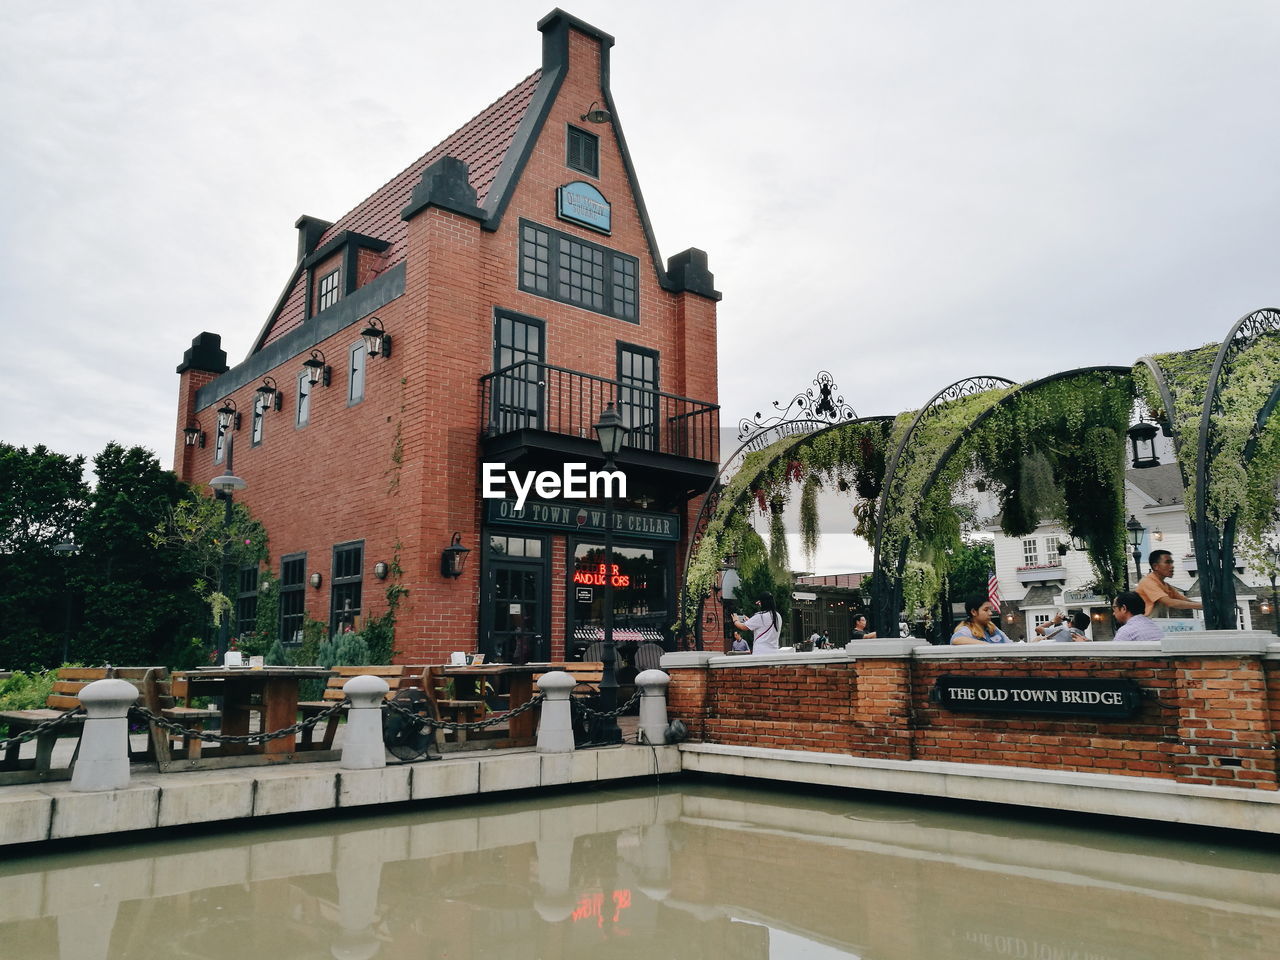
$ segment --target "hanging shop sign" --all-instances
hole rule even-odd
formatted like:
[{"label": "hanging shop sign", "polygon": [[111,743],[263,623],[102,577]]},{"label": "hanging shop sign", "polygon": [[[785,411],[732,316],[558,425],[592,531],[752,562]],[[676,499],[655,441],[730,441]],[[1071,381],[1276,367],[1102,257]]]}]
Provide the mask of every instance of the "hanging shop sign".
[{"label": "hanging shop sign", "polygon": [[[485,499],[487,522],[557,531],[604,536],[606,512],[602,507],[526,499],[522,507],[516,510],[515,499]],[[677,542],[680,538],[680,519],[677,515],[652,511],[621,510],[615,509],[613,513],[613,534],[631,538]]]},{"label": "hanging shop sign", "polygon": [[1128,718],[1140,709],[1142,696],[1141,689],[1136,681],[1121,679],[1087,679],[1034,677],[1012,678],[992,678],[944,675],[935,680],[932,697],[946,709],[958,712],[977,712],[1089,716],[1103,718]]},{"label": "hanging shop sign", "polygon": [[560,218],[581,224],[606,233],[611,232],[611,206],[600,191],[590,184],[582,181],[576,181],[557,188],[557,214]]}]

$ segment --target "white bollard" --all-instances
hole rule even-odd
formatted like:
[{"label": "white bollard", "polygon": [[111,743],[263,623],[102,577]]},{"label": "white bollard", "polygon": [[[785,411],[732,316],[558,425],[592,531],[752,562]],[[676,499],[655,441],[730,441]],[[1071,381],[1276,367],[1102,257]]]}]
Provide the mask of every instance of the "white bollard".
[{"label": "white bollard", "polygon": [[121,789],[128,786],[130,781],[127,710],[137,701],[139,693],[134,685],[122,679],[102,679],[86,684],[78,696],[88,716],[84,723],[70,786],[73,791],[84,792]]},{"label": "white bollard", "polygon": [[545,698],[542,704],[537,736],[536,753],[556,753],[571,752],[575,749],[570,698],[577,681],[571,674],[563,671],[553,671],[543,675],[536,684]]},{"label": "white bollard", "polygon": [[343,737],[343,747],[340,765],[342,769],[365,769],[382,768],[386,765],[381,706],[389,687],[385,680],[376,676],[361,675],[352,678],[343,685],[343,694],[351,700],[347,713],[347,722]]},{"label": "white bollard", "polygon": [[635,679],[635,683],[641,690],[639,722],[639,731],[642,741],[654,745],[662,745],[666,743],[667,715],[667,688],[670,682],[669,676],[663,670],[651,669],[639,673]]}]

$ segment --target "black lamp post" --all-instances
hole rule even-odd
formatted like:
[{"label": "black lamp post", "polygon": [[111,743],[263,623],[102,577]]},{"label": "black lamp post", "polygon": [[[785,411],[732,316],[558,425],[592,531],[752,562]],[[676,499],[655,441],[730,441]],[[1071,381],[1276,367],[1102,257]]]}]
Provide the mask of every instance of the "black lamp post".
[{"label": "black lamp post", "polygon": [[[224,597],[228,597],[231,580],[230,563],[230,536],[233,512],[233,496],[235,491],[247,488],[246,480],[235,475],[233,465],[234,435],[228,437],[226,456],[226,473],[213,478],[208,485],[215,490],[215,495],[223,499],[225,504],[224,521],[224,529],[220,583],[220,591]],[[233,611],[229,608],[223,612],[215,649],[215,658],[220,660],[227,647],[230,634],[230,619]]]},{"label": "black lamp post", "polygon": [[[1141,568],[1141,554],[1140,547],[1146,532],[1146,528],[1140,524],[1132,514],[1126,524],[1126,529],[1130,543],[1133,548],[1133,556],[1138,580],[1142,577]],[[1129,585],[1128,576],[1126,568],[1126,585]]]},{"label": "black lamp post", "polygon": [[[614,576],[612,560],[613,506],[611,497],[605,497],[603,625],[604,632],[602,674],[600,689],[600,702],[603,713],[613,713],[617,704],[616,653],[613,636],[613,618],[614,608],[613,585]],[[611,402],[594,426],[605,460],[604,469],[609,472],[615,469],[615,458],[624,441],[627,429]],[[597,719],[592,739],[596,743],[605,745],[620,744],[622,739],[616,716],[607,716]]]},{"label": "black lamp post", "polygon": [[[69,662],[69,648],[71,635],[72,613],[72,600],[69,582],[68,565],[71,557],[77,555],[80,551],[80,547],[72,541],[66,541],[56,544],[53,548],[54,553],[63,558],[62,567],[64,602],[64,632],[62,654],[61,660],[63,664]],[[1274,591],[1274,576],[1273,578],[1273,593]]]}]

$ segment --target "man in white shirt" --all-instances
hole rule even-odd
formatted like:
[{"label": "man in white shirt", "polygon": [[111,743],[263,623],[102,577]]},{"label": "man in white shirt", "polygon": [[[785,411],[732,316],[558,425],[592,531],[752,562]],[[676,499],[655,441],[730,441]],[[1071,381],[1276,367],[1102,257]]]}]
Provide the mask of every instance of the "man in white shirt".
[{"label": "man in white shirt", "polygon": [[1113,602],[1113,614],[1116,620],[1121,626],[1114,636],[1114,641],[1160,641],[1163,635],[1158,625],[1144,614],[1146,606],[1144,598],[1136,592],[1128,591],[1118,595]]}]

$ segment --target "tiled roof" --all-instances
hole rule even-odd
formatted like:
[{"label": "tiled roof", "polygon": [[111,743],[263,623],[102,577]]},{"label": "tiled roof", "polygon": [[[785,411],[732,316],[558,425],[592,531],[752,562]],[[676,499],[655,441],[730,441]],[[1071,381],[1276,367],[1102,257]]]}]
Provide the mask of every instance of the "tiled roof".
[{"label": "tiled roof", "polygon": [[1053,605],[1056,597],[1061,591],[1053,587],[1042,585],[1037,585],[1029,588],[1020,603],[1021,608],[1025,609],[1029,607],[1048,606]]},{"label": "tiled roof", "polygon": [[[334,223],[319,240],[317,248],[345,230],[388,241],[391,245],[382,255],[383,263],[379,272],[402,261],[406,254],[407,223],[400,217],[427,166],[442,156],[449,155],[468,163],[470,182],[477,192],[477,205],[483,206],[491,186],[531,102],[541,76],[539,69],[532,74]],[[279,311],[267,330],[257,350],[300,325],[304,319],[305,272],[300,272],[284,297]]]},{"label": "tiled roof", "polygon": [[1126,470],[1125,477],[1127,481],[1159,505],[1171,505],[1183,503],[1184,494],[1181,474],[1176,463],[1170,463],[1143,469],[1130,468]]}]

